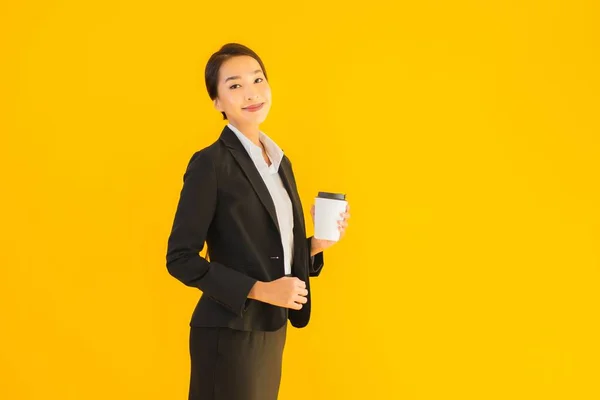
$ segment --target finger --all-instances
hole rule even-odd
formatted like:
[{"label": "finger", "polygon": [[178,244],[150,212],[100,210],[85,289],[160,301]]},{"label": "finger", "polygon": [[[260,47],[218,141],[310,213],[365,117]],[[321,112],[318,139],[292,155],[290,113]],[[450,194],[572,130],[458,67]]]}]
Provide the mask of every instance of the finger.
[{"label": "finger", "polygon": [[300,296],[307,296],[308,294],[308,290],[306,289],[300,289],[298,293],[296,293]]},{"label": "finger", "polygon": [[297,278],[296,277],[297,283],[297,287],[304,288],[306,288],[306,283],[303,281]]},{"label": "finger", "polygon": [[300,310],[302,308],[302,304],[294,302],[291,302],[293,303],[289,305],[288,308],[294,309],[296,310]]},{"label": "finger", "polygon": [[304,304],[306,304],[308,301],[307,297],[298,296],[294,301],[297,303]]}]

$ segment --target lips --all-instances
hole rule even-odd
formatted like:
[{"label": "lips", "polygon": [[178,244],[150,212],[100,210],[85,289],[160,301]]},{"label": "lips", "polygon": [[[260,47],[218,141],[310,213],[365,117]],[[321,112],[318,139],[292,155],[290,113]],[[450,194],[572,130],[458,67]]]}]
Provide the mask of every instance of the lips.
[{"label": "lips", "polygon": [[245,110],[251,111],[255,111],[259,110],[263,107],[264,103],[260,103],[255,105],[254,105],[243,108]]}]

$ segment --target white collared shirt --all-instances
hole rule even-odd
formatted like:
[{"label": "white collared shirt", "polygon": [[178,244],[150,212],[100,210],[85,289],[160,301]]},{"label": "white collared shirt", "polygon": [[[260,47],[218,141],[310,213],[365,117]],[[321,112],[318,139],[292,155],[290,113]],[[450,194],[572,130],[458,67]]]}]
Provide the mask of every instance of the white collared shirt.
[{"label": "white collared shirt", "polygon": [[284,154],[280,147],[270,138],[263,132],[259,130],[259,140],[264,145],[267,155],[271,161],[271,165],[269,167],[263,157],[262,148],[255,144],[240,131],[230,123],[227,126],[234,132],[252,159],[270,194],[276,209],[276,211],[284,254],[284,274],[291,274],[291,265],[293,257],[293,242],[294,238],[293,231],[294,224],[292,204],[278,171]]}]

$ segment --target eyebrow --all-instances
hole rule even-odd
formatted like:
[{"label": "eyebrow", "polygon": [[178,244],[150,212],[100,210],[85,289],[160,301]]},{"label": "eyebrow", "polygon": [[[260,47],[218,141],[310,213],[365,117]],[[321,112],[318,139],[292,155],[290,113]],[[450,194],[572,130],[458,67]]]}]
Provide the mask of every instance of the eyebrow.
[{"label": "eyebrow", "polygon": [[[231,76],[227,78],[226,78],[224,82],[225,83],[226,83],[230,80],[241,79],[241,76]],[[254,74],[261,73],[262,73],[262,70],[260,69],[254,71]]]}]

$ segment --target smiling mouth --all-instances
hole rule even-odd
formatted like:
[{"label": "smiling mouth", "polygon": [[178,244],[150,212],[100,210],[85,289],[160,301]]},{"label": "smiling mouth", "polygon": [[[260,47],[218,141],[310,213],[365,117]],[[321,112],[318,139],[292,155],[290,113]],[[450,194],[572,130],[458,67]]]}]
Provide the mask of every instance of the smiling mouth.
[{"label": "smiling mouth", "polygon": [[262,108],[264,104],[265,103],[260,103],[255,105],[254,105],[243,108],[245,110],[252,111],[256,111]]}]

